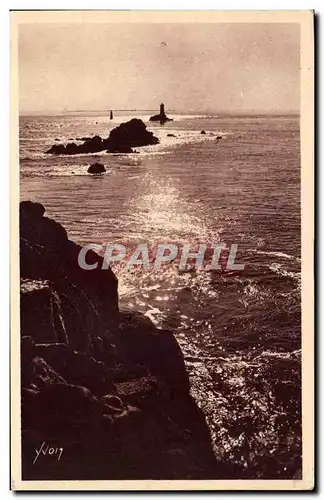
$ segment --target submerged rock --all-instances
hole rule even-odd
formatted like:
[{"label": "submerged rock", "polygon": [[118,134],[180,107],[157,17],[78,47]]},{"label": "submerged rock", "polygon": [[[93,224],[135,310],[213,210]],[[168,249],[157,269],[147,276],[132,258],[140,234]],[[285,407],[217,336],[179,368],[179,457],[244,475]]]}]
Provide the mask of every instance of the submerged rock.
[{"label": "submerged rock", "polygon": [[103,164],[97,163],[93,163],[95,164],[90,165],[88,169],[87,170],[88,173],[94,174],[98,174],[106,172],[105,166]]}]

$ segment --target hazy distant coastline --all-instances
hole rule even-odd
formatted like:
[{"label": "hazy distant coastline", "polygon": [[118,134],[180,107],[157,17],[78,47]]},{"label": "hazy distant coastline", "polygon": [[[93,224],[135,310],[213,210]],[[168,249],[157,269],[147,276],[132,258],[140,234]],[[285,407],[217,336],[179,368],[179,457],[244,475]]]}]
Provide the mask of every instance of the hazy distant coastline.
[{"label": "hazy distant coastline", "polygon": [[[172,108],[168,111],[173,114],[186,116],[189,115],[210,116],[214,117],[221,116],[293,116],[299,116],[299,110],[286,110],[288,111],[276,110],[267,111],[265,110],[249,110],[240,111],[242,110],[230,111],[223,110],[217,111],[195,110],[180,111]],[[111,108],[97,110],[93,109],[85,110],[57,110],[35,111],[28,110],[24,111],[20,111],[19,116],[73,116],[77,115],[104,116],[108,118]],[[132,113],[136,118],[136,114],[140,113],[149,114],[156,111],[156,109],[114,109],[114,113]]]}]

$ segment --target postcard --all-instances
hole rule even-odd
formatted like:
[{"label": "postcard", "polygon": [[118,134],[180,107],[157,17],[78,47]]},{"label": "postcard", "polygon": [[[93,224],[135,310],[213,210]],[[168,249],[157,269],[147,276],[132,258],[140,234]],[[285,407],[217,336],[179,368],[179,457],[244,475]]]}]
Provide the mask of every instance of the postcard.
[{"label": "postcard", "polygon": [[314,15],[313,11],[59,11],[11,11],[11,487],[15,490],[310,490],[314,488],[314,298],[313,265],[314,227]]}]

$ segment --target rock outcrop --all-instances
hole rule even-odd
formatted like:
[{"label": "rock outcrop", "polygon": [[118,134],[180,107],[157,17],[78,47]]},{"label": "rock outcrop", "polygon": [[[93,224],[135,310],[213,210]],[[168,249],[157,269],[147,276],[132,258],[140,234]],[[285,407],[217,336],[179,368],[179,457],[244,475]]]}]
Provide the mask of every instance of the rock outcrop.
[{"label": "rock outcrop", "polygon": [[99,136],[95,136],[90,138],[80,138],[85,139],[83,144],[77,144],[73,142],[66,145],[60,144],[55,144],[45,152],[49,154],[66,155],[96,153],[96,152],[105,151],[109,153],[132,153],[132,147],[151,145],[158,144],[159,140],[150,132],[146,128],[146,126],[142,120],[135,118],[127,122],[126,122],[111,130],[108,138],[103,139]]},{"label": "rock outcrop", "polygon": [[159,140],[152,134],[154,133],[147,131],[145,123],[141,120],[135,118],[131,120],[120,125],[112,130],[111,131],[108,139],[109,143],[108,152],[116,150],[117,152],[121,150],[126,147],[130,148],[134,147],[138,147],[148,145],[154,145],[159,143]]},{"label": "rock outcrop", "polygon": [[[22,282],[21,305],[21,318],[24,336],[32,334],[38,341],[42,337],[45,342],[50,335],[60,341],[66,334],[70,347],[90,354],[96,351],[99,337],[108,347],[112,335],[116,330],[119,320],[117,286],[117,279],[111,269],[101,269],[103,259],[90,249],[87,253],[86,260],[88,264],[99,262],[97,269],[85,270],[78,265],[78,258],[81,247],[68,239],[65,229],[58,222],[44,216],[45,209],[42,204],[25,201],[20,204],[20,269]],[[37,330],[35,330],[35,312],[38,308],[41,313],[37,322]],[[52,325],[51,330],[47,326]]]},{"label": "rock outcrop", "polygon": [[[118,311],[117,279],[111,270],[84,270],[78,267],[78,254],[81,247],[68,239],[65,229],[52,219],[45,217],[43,204],[27,202],[21,202],[20,213],[21,325],[21,394],[22,416],[22,472],[24,480],[123,479],[200,479],[217,477],[217,469],[204,416],[189,393],[189,381],[181,350],[171,332],[157,329],[147,317],[132,311]],[[42,445],[45,449],[60,450],[60,455],[42,453],[37,457],[36,452]],[[102,261],[101,257],[89,250],[86,262]]]},{"label": "rock outcrop", "polygon": [[93,164],[89,166],[89,167],[87,170],[88,173],[93,174],[100,174],[106,172],[105,166],[102,164],[96,162],[96,163]]},{"label": "rock outcrop", "polygon": [[160,105],[160,113],[156,115],[151,116],[149,120],[152,121],[156,121],[160,122],[161,125],[168,121],[173,121],[173,119],[169,118],[165,113],[164,105],[162,102]]}]

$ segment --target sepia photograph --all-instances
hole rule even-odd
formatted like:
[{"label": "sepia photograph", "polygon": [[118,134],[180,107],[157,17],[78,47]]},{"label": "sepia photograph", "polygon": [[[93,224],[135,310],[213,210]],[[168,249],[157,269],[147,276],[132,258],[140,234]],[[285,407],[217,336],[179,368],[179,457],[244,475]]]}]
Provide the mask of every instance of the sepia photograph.
[{"label": "sepia photograph", "polygon": [[314,359],[313,292],[314,54],[313,11],[188,11],[17,11],[11,13],[11,429],[12,490],[56,489],[121,490],[312,489],[314,485],[313,386]]}]

